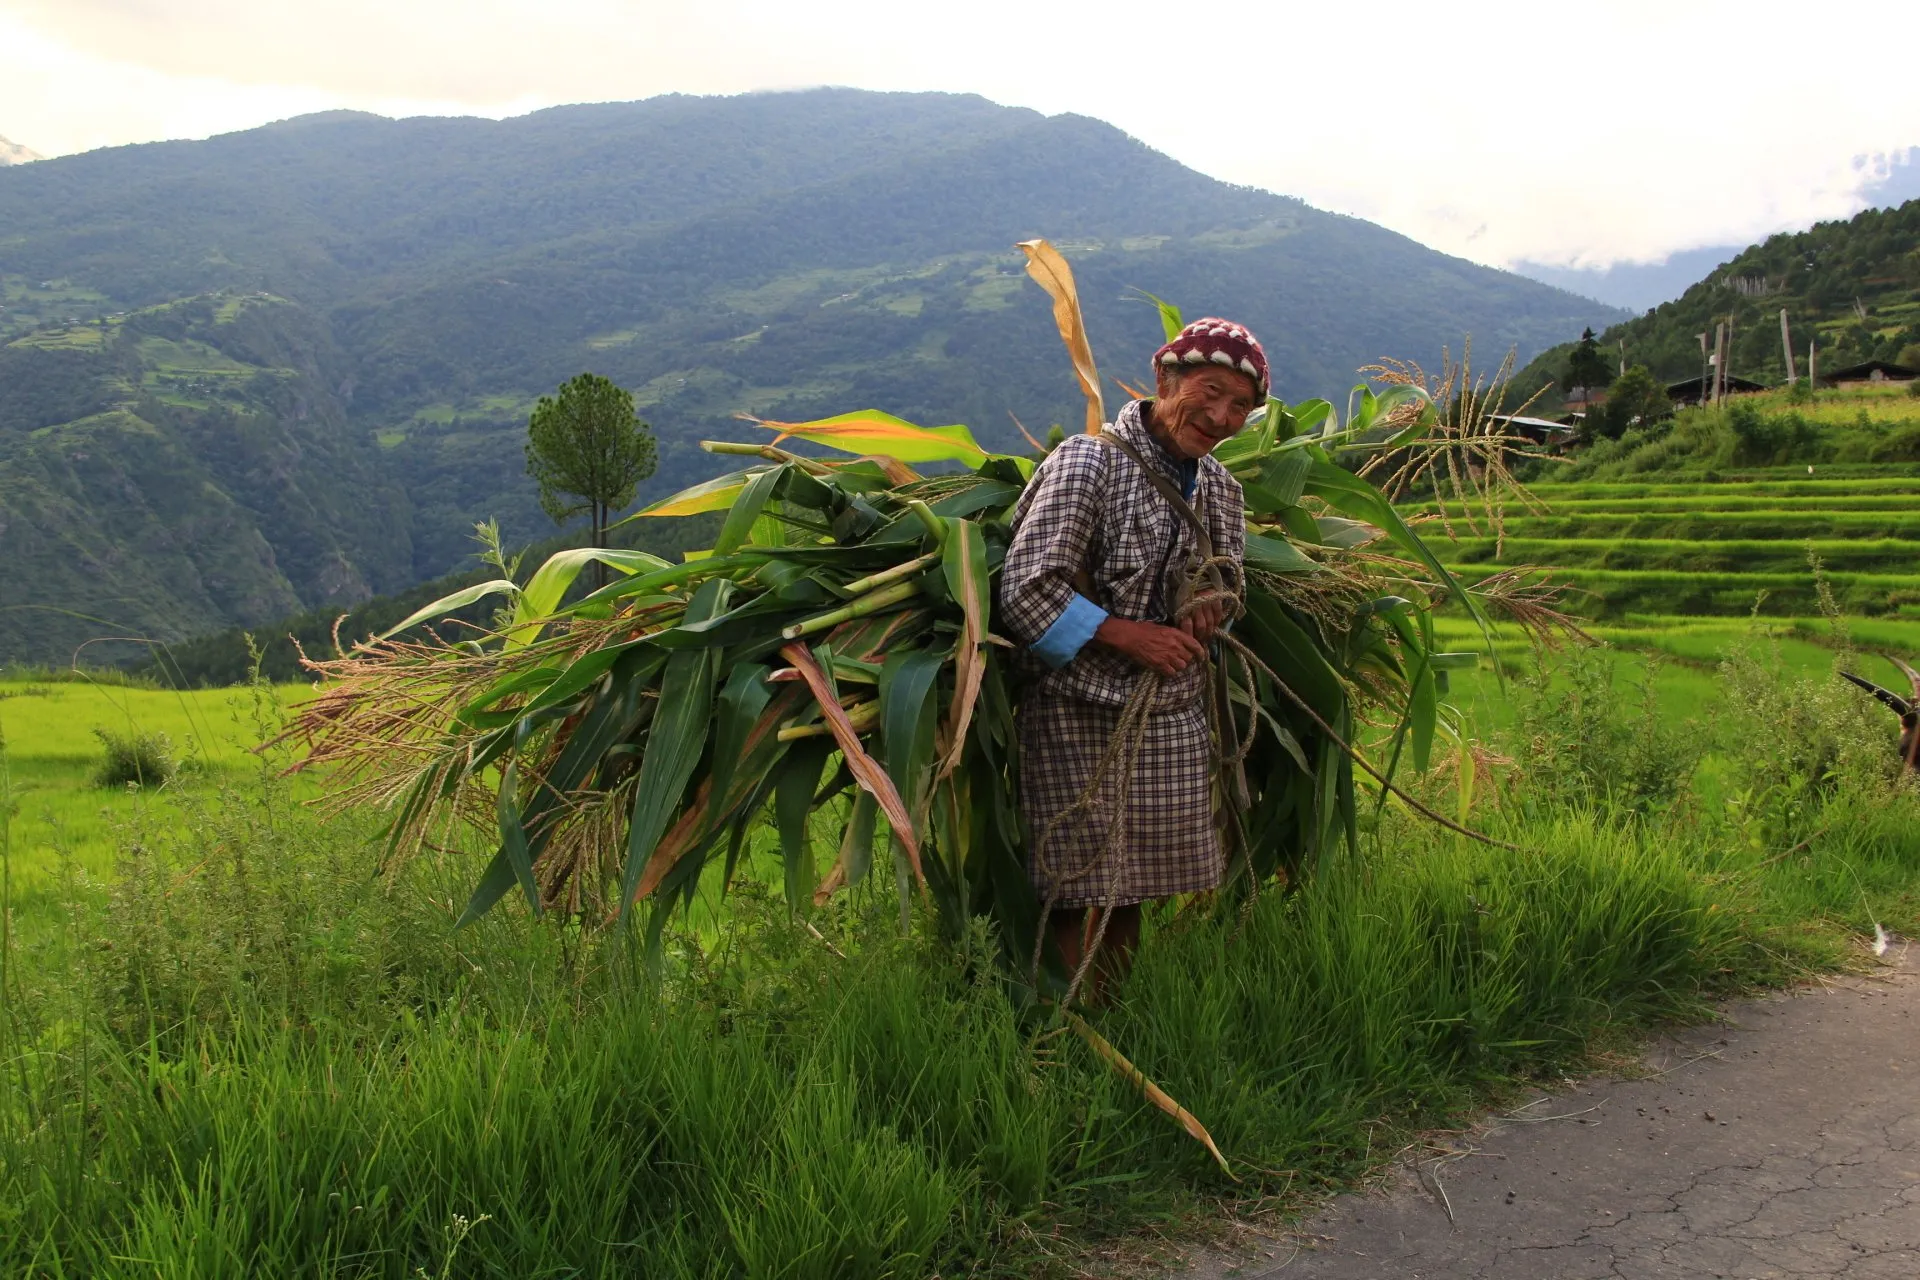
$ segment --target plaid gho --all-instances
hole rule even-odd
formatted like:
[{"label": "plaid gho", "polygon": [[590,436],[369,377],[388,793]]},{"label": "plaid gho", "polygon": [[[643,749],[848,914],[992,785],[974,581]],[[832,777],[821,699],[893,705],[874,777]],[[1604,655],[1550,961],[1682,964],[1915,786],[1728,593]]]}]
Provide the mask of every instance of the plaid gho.
[{"label": "plaid gho", "polygon": [[[1077,591],[1122,619],[1165,622],[1197,555],[1195,534],[1126,454],[1085,435],[1064,441],[1038,469],[1018,507],[1000,589],[1000,625],[1024,645],[1044,635]],[[1211,750],[1204,698],[1205,667],[1196,664],[1163,685],[1138,754],[1125,814],[1104,803],[1059,823],[1030,874],[1043,898],[1056,891],[1058,907],[1122,904],[1216,887],[1224,870],[1223,846],[1212,808]],[[1021,804],[1030,850],[1086,788],[1141,670],[1118,653],[1090,643],[1066,666],[1052,671],[1028,654],[1023,661],[1029,680],[1019,711]],[[1219,462],[1208,456],[1199,460],[1194,503],[1218,554],[1232,559],[1229,586],[1240,589],[1245,534],[1241,487]],[[1137,401],[1124,406],[1108,430],[1126,439],[1150,464],[1178,484],[1179,467],[1152,438]],[[1116,820],[1124,836],[1116,855],[1097,865]]]}]

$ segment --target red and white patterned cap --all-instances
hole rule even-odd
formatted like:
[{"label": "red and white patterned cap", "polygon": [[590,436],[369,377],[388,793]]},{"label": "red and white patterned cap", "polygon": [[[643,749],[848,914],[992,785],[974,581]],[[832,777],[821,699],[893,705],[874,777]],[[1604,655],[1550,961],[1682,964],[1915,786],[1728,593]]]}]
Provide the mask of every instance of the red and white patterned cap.
[{"label": "red and white patterned cap", "polygon": [[1155,352],[1155,366],[1191,366],[1212,363],[1244,373],[1253,378],[1257,397],[1264,400],[1269,393],[1268,363],[1261,345],[1246,327],[1221,318],[1209,317],[1188,324],[1179,335]]}]

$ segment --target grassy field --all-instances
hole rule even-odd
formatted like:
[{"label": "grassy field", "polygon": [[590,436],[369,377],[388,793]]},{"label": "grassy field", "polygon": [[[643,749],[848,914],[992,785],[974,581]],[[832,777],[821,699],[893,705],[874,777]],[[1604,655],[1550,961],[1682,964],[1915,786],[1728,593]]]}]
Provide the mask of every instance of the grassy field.
[{"label": "grassy field", "polygon": [[[14,907],[24,928],[41,926],[59,913],[70,875],[98,882],[110,874],[120,840],[144,816],[176,821],[179,801],[209,800],[224,790],[256,788],[262,770],[273,767],[252,751],[275,714],[272,703],[290,705],[308,693],[306,686],[283,686],[261,702],[249,690],[170,691],[117,684],[28,678],[0,679],[0,733],[14,808],[9,851]],[[158,790],[105,787],[95,780],[106,753],[96,729],[125,735],[162,734],[181,767],[175,778]]]},{"label": "grassy field", "polygon": [[[1215,915],[1203,906],[1154,916],[1139,968],[1095,1025],[1213,1131],[1237,1183],[1075,1038],[1012,1006],[993,977],[986,936],[943,943],[925,917],[903,938],[885,876],[797,923],[753,870],[670,925],[656,976],[619,936],[540,924],[511,909],[455,935],[449,925],[476,863],[455,851],[376,875],[372,816],[319,820],[247,750],[273,713],[246,690],[195,694],[9,681],[0,700],[18,816],[5,825],[12,932],[0,949],[0,1271],[20,1275],[305,1276],[603,1275],[852,1277],[1078,1275],[1095,1255],[1141,1261],[1221,1210],[1267,1214],[1350,1179],[1416,1128],[1447,1123],[1519,1079],[1562,1071],[1722,992],[1848,961],[1873,926],[1920,926],[1920,802],[1885,779],[1892,719],[1830,676],[1836,638],[1825,621],[1788,621],[1759,636],[1744,620],[1638,617],[1596,628],[1610,646],[1536,676],[1523,645],[1503,635],[1504,687],[1490,668],[1455,676],[1451,698],[1475,739],[1505,761],[1477,789],[1470,820],[1519,851],[1470,843],[1368,802],[1360,850],[1329,865],[1304,891]],[[156,795],[95,788],[93,724],[168,733],[197,767]],[[1903,646],[1920,622],[1857,625],[1853,641]],[[1413,785],[1447,808],[1457,782],[1444,765]],[[1641,680],[1651,679],[1661,723],[1640,715]]]}]

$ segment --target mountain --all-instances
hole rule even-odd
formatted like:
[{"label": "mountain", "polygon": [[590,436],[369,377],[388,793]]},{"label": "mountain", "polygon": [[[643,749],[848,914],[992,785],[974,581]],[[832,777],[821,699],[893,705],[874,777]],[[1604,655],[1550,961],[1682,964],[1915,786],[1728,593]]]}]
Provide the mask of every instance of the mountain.
[{"label": "mountain", "polygon": [[[1823,223],[1801,233],[1776,235],[1736,253],[1674,300],[1600,333],[1602,347],[1633,364],[1645,364],[1664,381],[1700,376],[1703,362],[1700,333],[1711,343],[1717,324],[1730,321],[1734,328],[1728,368],[1734,375],[1769,384],[1782,383],[1788,376],[1778,316],[1785,309],[1795,352],[1796,374],[1806,377],[1808,343],[1817,342],[1819,368],[1829,371],[1875,358],[1920,365],[1920,198],[1889,209],[1869,209],[1848,220]],[[1570,343],[1545,351],[1515,378],[1514,391],[1527,393],[1560,379]],[[1538,404],[1549,410],[1560,403],[1555,385]]]},{"label": "mountain", "polygon": [[42,159],[39,154],[19,144],[14,143],[0,135],[0,167],[24,164]]},{"label": "mountain", "polygon": [[166,638],[356,601],[462,567],[473,521],[493,515],[520,541],[549,531],[522,470],[525,417],[535,398],[585,367],[631,387],[662,443],[654,494],[713,472],[699,438],[755,434],[736,413],[792,419],[878,406],[927,423],[969,422],[986,442],[1016,444],[1011,414],[1037,429],[1078,418],[1077,396],[1040,290],[1025,279],[1014,241],[1046,235],[1073,260],[1104,369],[1137,378],[1160,332],[1139,291],[1245,320],[1267,341],[1279,395],[1340,394],[1358,366],[1385,354],[1435,360],[1442,343],[1529,354],[1620,312],[1536,283],[1439,254],[1377,226],[1195,173],[1097,120],[1003,107],[974,96],[818,91],[557,108],[506,121],[323,114],[202,141],[117,148],[0,170],[0,551],[13,573],[0,619],[0,659],[65,658],[81,640],[105,633]]}]

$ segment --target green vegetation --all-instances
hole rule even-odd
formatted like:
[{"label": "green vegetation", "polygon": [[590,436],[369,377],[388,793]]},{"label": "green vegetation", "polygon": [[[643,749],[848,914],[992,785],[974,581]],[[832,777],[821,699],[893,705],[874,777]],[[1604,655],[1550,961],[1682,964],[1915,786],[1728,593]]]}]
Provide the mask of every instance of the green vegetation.
[{"label": "green vegetation", "polygon": [[105,758],[93,776],[96,785],[104,787],[157,787],[165,784],[177,773],[178,765],[171,740],[165,733],[143,732],[123,734],[112,729],[97,727],[94,732],[104,748]]},{"label": "green vegetation", "polygon": [[[969,422],[992,447],[1018,444],[1009,412],[1039,431],[1078,412],[1052,358],[1047,304],[1023,288],[1014,243],[1045,229],[1072,241],[1109,369],[1138,372],[1158,340],[1155,314],[1131,289],[1184,298],[1273,334],[1276,388],[1292,398],[1351,383],[1353,368],[1385,351],[1430,352],[1468,332],[1485,348],[1527,352],[1615,313],[1545,287],[1433,253],[1380,228],[1194,174],[1097,121],[999,107],[978,98],[832,91],[562,108],[506,121],[321,116],[199,142],[100,151],[0,171],[0,551],[22,585],[0,612],[0,660],[67,662],[85,640],[108,635],[166,641],[364,602],[467,564],[467,531],[486,518],[522,539],[545,525],[522,468],[526,420],[536,398],[584,368],[631,388],[659,435],[658,494],[708,474],[697,440],[737,433],[736,412],[800,421],[880,402],[919,422]],[[84,660],[130,660],[137,646],[100,644]]]},{"label": "green vegetation", "polygon": [[[109,883],[118,847],[141,814],[159,813],[168,824],[185,821],[180,805],[203,806],[258,781],[259,762],[249,751],[262,737],[248,698],[228,690],[182,693],[132,683],[114,672],[90,673],[15,669],[0,671],[0,744],[4,744],[11,799],[10,845],[10,876],[16,927],[31,935],[53,929],[63,913],[64,894]],[[102,788],[95,782],[107,759],[98,729],[125,739],[165,738],[183,768],[158,790]],[[309,694],[305,686],[280,689],[279,696],[290,706]],[[313,790],[302,783],[301,796]]]},{"label": "green vegetation", "polygon": [[[1689,710],[1658,683],[1663,722],[1644,716],[1636,659],[1586,656],[1517,680],[1501,725],[1473,710],[1493,696],[1490,673],[1454,673],[1476,740],[1519,765],[1476,766],[1472,821],[1525,852],[1475,845],[1388,808],[1355,857],[1336,857],[1299,893],[1261,895],[1248,914],[1154,916],[1138,966],[1097,1027],[1211,1128],[1238,1184],[1072,1036],[1036,1044],[995,982],[918,915],[901,938],[891,880],[881,877],[796,922],[779,902],[778,839],[762,828],[747,842],[726,909],[669,929],[658,979],[645,980],[616,933],[576,935],[511,910],[449,933],[475,854],[452,849],[372,877],[367,815],[323,821],[293,805],[270,760],[154,797],[122,797],[119,825],[50,845],[20,829],[53,795],[41,738],[77,717],[26,712],[44,700],[16,685],[0,703],[20,816],[3,846],[14,910],[40,885],[7,947],[0,1043],[0,1262],[10,1273],[121,1274],[132,1257],[147,1271],[389,1277],[553,1271],[715,1276],[1067,1275],[1085,1250],[1148,1256],[1155,1240],[1228,1204],[1252,1213],[1350,1179],[1412,1128],[1444,1123],[1512,1077],[1555,1073],[1735,986],[1847,961],[1863,932],[1920,927],[1920,803],[1889,783],[1893,721],[1792,645],[1728,622],[1676,624],[1675,634],[1714,627],[1735,646],[1725,670],[1663,666],[1712,690]],[[244,693],[126,704],[140,729],[205,719]],[[111,875],[75,876],[97,847],[112,852]],[[99,804],[78,763],[61,786]]]}]

